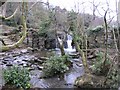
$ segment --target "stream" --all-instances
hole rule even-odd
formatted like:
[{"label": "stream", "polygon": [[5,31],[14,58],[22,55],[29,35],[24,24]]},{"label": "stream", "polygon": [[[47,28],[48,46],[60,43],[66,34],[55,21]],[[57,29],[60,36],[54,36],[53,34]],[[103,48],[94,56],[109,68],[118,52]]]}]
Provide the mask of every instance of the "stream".
[{"label": "stream", "polygon": [[[84,73],[83,67],[82,64],[81,58],[75,58],[70,60],[73,62],[73,67],[71,67],[69,71],[68,71],[63,75],[56,76],[49,78],[40,78],[42,75],[43,74],[42,69],[43,68],[42,63],[45,61],[43,57],[47,57],[52,55],[50,54],[54,52],[56,54],[60,55],[60,51],[61,50],[57,49],[53,51],[48,50],[50,51],[44,50],[46,51],[40,51],[32,52],[27,48],[23,48],[21,49],[17,49],[5,52],[0,52],[0,67],[2,67],[2,69],[7,68],[11,66],[17,65],[19,66],[23,66],[27,68],[29,68],[30,72],[30,78],[31,78],[30,82],[33,88],[71,88],[75,87],[74,84],[75,79],[79,76],[83,75]],[[71,42],[71,37],[69,36],[67,41],[68,45],[68,48],[65,48],[65,50],[66,54],[75,53],[75,49],[73,47],[72,49]],[[4,81],[1,74],[0,77],[0,86],[3,85],[4,85]],[[0,70],[0,75],[2,71],[3,70]]]}]

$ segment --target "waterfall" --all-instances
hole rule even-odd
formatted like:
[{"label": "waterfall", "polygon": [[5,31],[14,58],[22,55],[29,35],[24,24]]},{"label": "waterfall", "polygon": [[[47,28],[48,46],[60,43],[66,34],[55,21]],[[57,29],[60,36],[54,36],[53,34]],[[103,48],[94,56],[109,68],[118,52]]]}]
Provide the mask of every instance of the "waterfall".
[{"label": "waterfall", "polygon": [[[72,36],[67,34],[67,37],[64,45],[64,49],[66,53],[69,53],[77,51],[76,50],[74,46],[73,48],[71,44],[72,42]],[[58,47],[54,50],[59,51],[60,49]],[[56,45],[57,45],[57,44],[56,43]],[[58,52],[57,51],[57,53],[58,53]]]},{"label": "waterfall", "polygon": [[73,49],[71,44],[72,42],[72,36],[68,35],[67,36],[67,42],[68,48],[66,48],[72,50]]},{"label": "waterfall", "polygon": [[66,40],[67,44],[67,48],[64,48],[66,52],[75,52],[76,51],[74,47],[73,48],[71,44],[72,42],[72,36],[71,35],[67,35],[67,42]]}]

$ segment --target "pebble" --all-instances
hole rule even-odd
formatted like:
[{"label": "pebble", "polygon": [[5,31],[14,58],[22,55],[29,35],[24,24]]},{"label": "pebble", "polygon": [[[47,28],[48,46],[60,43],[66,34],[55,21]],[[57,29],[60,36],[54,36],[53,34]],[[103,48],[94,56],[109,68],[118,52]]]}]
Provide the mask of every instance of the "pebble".
[{"label": "pebble", "polygon": [[43,60],[48,60],[50,58],[45,57],[41,57],[38,59]]},{"label": "pebble", "polygon": [[9,63],[7,64],[5,65],[7,66],[13,66],[13,64]]},{"label": "pebble", "polygon": [[39,59],[35,59],[34,62],[39,62],[37,63],[42,64],[43,62],[43,61]]},{"label": "pebble", "polygon": [[27,49],[23,49],[22,48],[21,53],[27,53],[29,51]]},{"label": "pebble", "polygon": [[6,61],[2,61],[2,63],[7,64],[7,62]]},{"label": "pebble", "polygon": [[38,70],[42,70],[43,68],[43,66],[41,66],[37,65]]}]

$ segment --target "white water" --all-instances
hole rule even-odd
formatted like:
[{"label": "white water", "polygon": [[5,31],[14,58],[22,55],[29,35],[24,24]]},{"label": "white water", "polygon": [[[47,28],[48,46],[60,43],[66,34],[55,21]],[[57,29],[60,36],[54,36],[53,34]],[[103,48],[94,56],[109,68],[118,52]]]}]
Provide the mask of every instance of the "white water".
[{"label": "white water", "polygon": [[[72,47],[71,42],[72,44],[72,36],[71,35],[67,35],[67,42],[66,40],[67,44],[67,48],[64,48],[65,52],[68,53],[75,52],[76,50],[76,49]],[[56,51],[59,51],[61,49],[57,48],[56,47]]]},{"label": "white water", "polygon": [[67,36],[67,43],[68,47],[63,49],[67,52],[75,52],[76,51],[75,48],[74,49],[71,45],[72,41],[72,36],[68,35]]}]

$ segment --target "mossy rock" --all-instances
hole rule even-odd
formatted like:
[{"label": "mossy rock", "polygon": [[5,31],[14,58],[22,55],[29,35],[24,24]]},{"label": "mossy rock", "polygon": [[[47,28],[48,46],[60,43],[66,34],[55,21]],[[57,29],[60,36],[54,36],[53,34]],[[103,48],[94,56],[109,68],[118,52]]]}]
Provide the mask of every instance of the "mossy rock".
[{"label": "mossy rock", "polygon": [[79,77],[75,80],[75,84],[74,85],[80,88],[101,88],[104,82],[105,78],[106,77],[101,76],[97,76],[90,74],[84,74],[84,75]]},{"label": "mossy rock", "polygon": [[91,82],[91,75],[85,74],[84,75],[79,77],[75,80],[75,84],[74,85],[78,87],[85,88],[89,88],[93,87],[92,83]]}]

